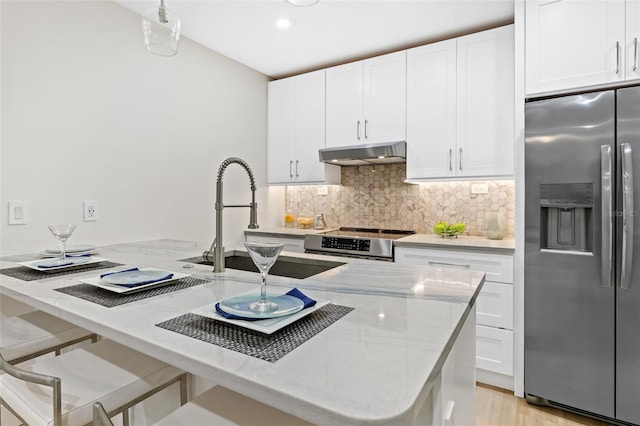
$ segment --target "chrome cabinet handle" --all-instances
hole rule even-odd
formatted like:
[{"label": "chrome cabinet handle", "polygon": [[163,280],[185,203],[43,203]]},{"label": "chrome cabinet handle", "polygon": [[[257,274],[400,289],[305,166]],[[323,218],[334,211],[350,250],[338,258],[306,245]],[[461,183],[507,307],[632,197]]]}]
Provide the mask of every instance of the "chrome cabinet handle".
[{"label": "chrome cabinet handle", "polygon": [[632,70],[635,71],[638,69],[638,37],[635,37],[634,40],[634,58],[633,65],[634,63]]},{"label": "chrome cabinet handle", "polygon": [[461,147],[459,150],[459,170],[462,171],[463,169],[463,150]]},{"label": "chrome cabinet handle", "polygon": [[430,265],[438,265],[453,266],[466,268],[470,268],[472,266],[469,264],[460,264],[456,263],[444,262],[433,261],[429,260],[428,263]]},{"label": "chrome cabinet handle", "polygon": [[620,70],[620,43],[618,42],[616,42],[616,74],[619,74]]},{"label": "chrome cabinet handle", "polygon": [[360,134],[360,120],[358,120],[357,123],[357,139],[359,140],[361,139]]},{"label": "chrome cabinet handle", "polygon": [[299,160],[296,160],[295,174],[297,178],[298,176],[299,178],[298,170]]},{"label": "chrome cabinet handle", "polygon": [[622,162],[621,160],[622,188],[623,195],[622,204],[622,225],[623,229],[622,236],[622,261],[620,287],[622,289],[629,289],[631,285],[632,275],[634,223],[634,211],[633,178],[632,149],[629,143],[623,143],[621,146]]},{"label": "chrome cabinet handle", "polygon": [[290,164],[290,178],[292,178],[293,177],[292,170],[293,161],[291,159]]},{"label": "chrome cabinet handle", "polygon": [[452,173],[453,168],[452,163],[452,150],[450,147],[449,152],[449,168]]},{"label": "chrome cabinet handle", "polygon": [[601,287],[610,287],[612,283],[613,253],[612,237],[613,221],[612,175],[612,167],[611,146],[602,144],[601,149],[601,217],[602,224],[601,231],[602,248],[601,257]]},{"label": "chrome cabinet handle", "polygon": [[368,137],[368,121],[369,120],[365,119],[364,124],[364,134],[366,140]]}]

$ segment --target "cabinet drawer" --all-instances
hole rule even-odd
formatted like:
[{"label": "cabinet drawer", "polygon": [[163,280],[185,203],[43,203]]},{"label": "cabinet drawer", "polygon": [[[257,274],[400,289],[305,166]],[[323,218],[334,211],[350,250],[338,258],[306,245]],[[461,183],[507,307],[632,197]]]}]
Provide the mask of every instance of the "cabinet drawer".
[{"label": "cabinet drawer", "polygon": [[493,328],[480,325],[476,325],[476,367],[485,370],[512,376],[513,374],[513,331]]},{"label": "cabinet drawer", "polygon": [[506,283],[513,283],[513,255],[489,254],[478,252],[471,252],[451,251],[431,249],[399,247],[395,249],[395,258],[397,263],[410,264],[440,267],[474,270],[485,272],[486,276],[486,281]]},{"label": "cabinet drawer", "polygon": [[304,253],[304,239],[293,238],[275,237],[266,236],[250,235],[245,235],[246,241],[253,242],[278,242],[284,244],[283,251],[286,251],[300,253]]},{"label": "cabinet drawer", "polygon": [[509,329],[513,329],[513,285],[489,282],[485,282],[478,296],[476,304],[477,310],[476,322],[480,325]]}]

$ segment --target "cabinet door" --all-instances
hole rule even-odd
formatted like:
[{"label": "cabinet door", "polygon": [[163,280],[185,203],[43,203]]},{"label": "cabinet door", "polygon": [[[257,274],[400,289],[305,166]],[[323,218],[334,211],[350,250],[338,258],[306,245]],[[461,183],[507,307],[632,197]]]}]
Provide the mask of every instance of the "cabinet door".
[{"label": "cabinet door", "polygon": [[407,53],[407,160],[406,171],[408,179],[413,179],[451,176],[455,174],[453,167],[456,138],[456,40],[448,40],[411,49]]},{"label": "cabinet door", "polygon": [[476,367],[489,371],[506,375],[513,376],[513,331],[494,328],[476,325]]},{"label": "cabinet door", "polygon": [[363,81],[364,85],[363,114],[364,121],[361,142],[370,143],[400,141],[406,140],[405,130],[406,126],[406,52],[402,51],[365,60],[363,64]]},{"label": "cabinet door", "polygon": [[442,420],[436,419],[433,424],[441,424],[445,426],[462,426],[475,424],[475,384],[476,380],[475,367],[475,328],[473,316],[476,308],[472,308],[469,316],[465,322],[448,356],[443,365],[441,373],[441,397],[439,401],[442,405]]},{"label": "cabinet door", "polygon": [[528,0],[526,4],[526,94],[543,93],[620,81],[624,78],[624,54],[616,48],[624,49],[625,25],[625,2],[620,0]]},{"label": "cabinet door", "polygon": [[458,175],[474,177],[479,176],[513,176],[514,161],[514,26],[510,25],[458,38],[457,46],[457,66],[458,72],[457,85],[457,159],[456,163]]},{"label": "cabinet door", "polygon": [[626,5],[626,56],[625,60],[626,66],[626,79],[631,80],[640,79],[640,0],[627,0]]},{"label": "cabinet door", "polygon": [[477,298],[477,313],[476,320],[477,324],[506,329],[513,329],[513,285],[496,283],[487,281],[484,284]]},{"label": "cabinet door", "polygon": [[427,248],[395,247],[395,262],[401,264],[407,264],[420,265],[468,270],[473,270],[485,272],[486,276],[486,281],[508,283],[513,283],[514,279],[513,266],[513,255],[483,253],[474,251],[460,251],[446,250],[434,248]]},{"label": "cabinet door", "polygon": [[363,88],[363,62],[361,61],[330,68],[326,70],[326,147],[335,147],[352,145],[364,142],[364,124],[362,116]]},{"label": "cabinet door", "polygon": [[295,157],[293,168],[294,180],[298,182],[322,182],[325,177],[325,165],[319,161],[318,150],[325,147],[325,71],[321,70],[295,77],[295,121],[294,125]]},{"label": "cabinet door", "polygon": [[288,183],[293,179],[294,151],[294,127],[295,95],[295,81],[291,78],[274,81],[268,84],[268,113],[267,146],[267,183]]}]

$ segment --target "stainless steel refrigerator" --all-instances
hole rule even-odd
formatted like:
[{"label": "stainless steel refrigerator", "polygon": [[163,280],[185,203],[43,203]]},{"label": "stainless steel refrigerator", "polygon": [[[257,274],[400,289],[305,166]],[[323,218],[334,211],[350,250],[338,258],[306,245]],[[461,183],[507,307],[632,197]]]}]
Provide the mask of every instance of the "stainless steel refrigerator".
[{"label": "stainless steel refrigerator", "polygon": [[593,416],[603,416],[621,423],[640,424],[640,86],[533,101],[526,103],[525,129],[525,392],[529,402],[543,403]]}]

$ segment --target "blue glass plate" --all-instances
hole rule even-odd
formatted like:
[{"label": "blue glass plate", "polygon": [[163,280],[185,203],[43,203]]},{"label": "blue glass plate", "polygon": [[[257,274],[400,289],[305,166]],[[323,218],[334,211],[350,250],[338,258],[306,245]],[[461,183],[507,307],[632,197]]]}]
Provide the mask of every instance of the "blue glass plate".
[{"label": "blue glass plate", "polygon": [[59,258],[55,258],[37,262],[35,265],[39,268],[48,269],[58,269],[77,265],[87,263],[92,259],[89,257],[65,257],[63,263],[59,264],[60,260]]},{"label": "blue glass plate", "polygon": [[220,309],[229,314],[240,316],[247,318],[255,318],[260,319],[275,318],[293,314],[303,309],[304,303],[301,299],[288,295],[268,296],[268,300],[274,303],[278,304],[278,309],[270,312],[254,312],[248,306],[259,299],[259,294],[245,294],[226,299],[219,302]]},{"label": "blue glass plate", "polygon": [[150,283],[166,279],[169,272],[161,270],[148,269],[150,270],[143,270],[120,272],[104,276],[101,278],[104,282],[117,285],[130,285]]}]

